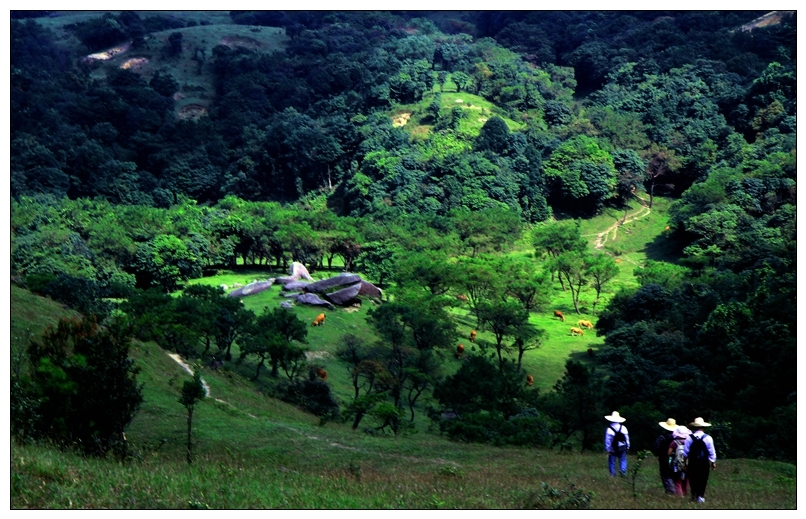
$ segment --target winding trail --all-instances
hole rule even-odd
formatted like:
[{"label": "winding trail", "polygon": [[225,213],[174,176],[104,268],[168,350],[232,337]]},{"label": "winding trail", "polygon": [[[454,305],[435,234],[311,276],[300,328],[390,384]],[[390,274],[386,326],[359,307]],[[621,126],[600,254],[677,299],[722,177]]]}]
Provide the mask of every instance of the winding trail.
[{"label": "winding trail", "polygon": [[[595,236],[594,247],[598,250],[603,250],[605,243],[609,240],[615,240],[617,236],[618,230],[621,226],[647,216],[650,214],[651,210],[648,205],[646,200],[642,198],[635,193],[632,194],[638,200],[642,207],[638,210],[625,216],[617,221],[602,232],[583,235],[583,237]],[[637,263],[627,258],[621,258],[637,266],[642,266]],[[604,251],[606,253],[613,256],[610,252]]]},{"label": "winding trail", "polygon": [[[347,446],[333,441],[306,433],[301,430],[283,423],[269,421],[273,424],[294,432],[311,440],[318,441],[324,441],[331,447],[357,452],[375,455],[382,458],[395,458],[402,459],[413,462],[423,462],[447,465],[451,465],[457,468],[461,466],[458,463],[440,458],[421,458],[413,456],[409,456],[393,454],[388,454],[356,447]],[[187,372],[192,376],[194,373],[192,368],[183,360],[179,354],[173,353],[168,353],[168,356],[176,362]],[[202,384],[205,390],[206,398],[211,396],[209,384],[202,378]],[[214,398],[215,401],[223,404],[240,411],[242,411],[225,400]],[[257,419],[258,417],[250,413],[244,413],[252,418]]]}]

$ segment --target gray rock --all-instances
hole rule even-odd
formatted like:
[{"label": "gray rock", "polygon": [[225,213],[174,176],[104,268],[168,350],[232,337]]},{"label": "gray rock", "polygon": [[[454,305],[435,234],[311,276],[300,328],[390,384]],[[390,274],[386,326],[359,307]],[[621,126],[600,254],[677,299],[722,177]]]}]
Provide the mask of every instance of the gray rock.
[{"label": "gray rock", "polygon": [[382,298],[382,290],[373,284],[363,280],[361,282],[361,287],[358,295],[363,295],[380,299]]},{"label": "gray rock", "polygon": [[337,276],[330,278],[314,282],[309,284],[305,289],[309,292],[322,294],[328,289],[345,285],[351,285],[355,283],[359,283],[361,279],[359,275],[346,273],[342,273]]},{"label": "gray rock", "polygon": [[230,297],[243,297],[259,293],[268,289],[272,286],[273,282],[271,281],[260,281],[258,282],[249,284],[231,292],[227,295]]},{"label": "gray rock", "polygon": [[342,289],[325,295],[326,298],[333,303],[340,306],[357,297],[361,288],[361,282],[359,282]]},{"label": "gray rock", "polygon": [[292,301],[284,301],[280,302],[280,307],[288,309],[292,309],[294,305],[290,302]]},{"label": "gray rock", "polygon": [[296,301],[299,303],[317,306],[325,306],[331,309],[333,308],[333,305],[327,301],[320,299],[316,294],[306,293],[298,296]]},{"label": "gray rock", "polygon": [[293,262],[290,268],[290,275],[288,276],[276,278],[278,283],[283,284],[293,281],[298,281],[300,278],[305,279],[310,281],[314,281],[308,272],[304,265],[298,262]]},{"label": "gray rock", "polygon": [[292,291],[305,289],[311,284],[304,281],[291,281],[283,285],[284,290],[292,290]]}]

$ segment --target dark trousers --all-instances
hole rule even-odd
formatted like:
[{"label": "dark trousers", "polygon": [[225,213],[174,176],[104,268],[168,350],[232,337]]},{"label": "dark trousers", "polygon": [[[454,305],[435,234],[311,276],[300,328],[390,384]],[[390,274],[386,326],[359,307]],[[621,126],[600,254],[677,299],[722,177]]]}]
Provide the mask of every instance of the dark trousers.
[{"label": "dark trousers", "polygon": [[675,494],[675,489],[672,471],[669,468],[668,457],[665,453],[661,456],[659,456],[659,468],[660,478],[664,487],[665,492],[668,494]]},{"label": "dark trousers", "polygon": [[695,500],[699,497],[704,497],[707,483],[710,472],[710,463],[708,460],[702,461],[695,461],[689,460],[686,473],[686,476],[689,480],[692,499]]}]

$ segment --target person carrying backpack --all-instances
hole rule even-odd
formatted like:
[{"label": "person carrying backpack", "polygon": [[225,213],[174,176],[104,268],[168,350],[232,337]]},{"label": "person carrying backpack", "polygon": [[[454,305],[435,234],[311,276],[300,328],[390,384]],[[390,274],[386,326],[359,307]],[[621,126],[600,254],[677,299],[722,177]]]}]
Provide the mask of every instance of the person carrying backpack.
[{"label": "person carrying backpack", "polygon": [[664,487],[666,494],[671,495],[675,494],[675,488],[673,478],[673,473],[669,463],[668,450],[669,446],[672,441],[672,432],[678,427],[674,418],[668,418],[666,422],[659,422],[660,427],[666,430],[658,436],[654,442],[652,452],[658,457],[660,478]]},{"label": "person carrying backpack", "polygon": [[667,455],[668,465],[672,474],[673,483],[676,495],[683,496],[687,494],[689,480],[686,477],[686,472],[684,452],[684,445],[691,432],[686,426],[678,426],[672,434],[673,439],[668,448]]},{"label": "person carrying backpack", "polygon": [[608,454],[609,468],[611,476],[616,476],[616,460],[619,460],[620,470],[621,476],[625,477],[627,473],[627,452],[630,446],[629,439],[629,434],[627,428],[622,425],[626,419],[620,416],[618,412],[614,411],[611,415],[604,416],[610,423],[606,430],[604,442],[605,450]]},{"label": "person carrying backpack", "polygon": [[716,469],[716,454],[712,437],[704,432],[704,427],[711,427],[710,423],[705,422],[702,417],[698,417],[688,426],[695,430],[685,442],[683,454],[686,459],[686,476],[689,480],[691,490],[692,500],[701,503],[705,502],[704,494],[710,471]]}]

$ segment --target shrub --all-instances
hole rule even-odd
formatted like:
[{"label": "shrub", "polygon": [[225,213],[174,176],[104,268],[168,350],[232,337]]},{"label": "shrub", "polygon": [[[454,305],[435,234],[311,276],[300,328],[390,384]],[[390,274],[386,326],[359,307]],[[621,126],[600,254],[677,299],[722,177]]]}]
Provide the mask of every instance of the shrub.
[{"label": "shrub", "polygon": [[328,384],[319,379],[313,380],[298,380],[280,382],[277,387],[277,396],[282,400],[297,406],[308,412],[325,419],[338,419],[340,415],[339,405]]}]

